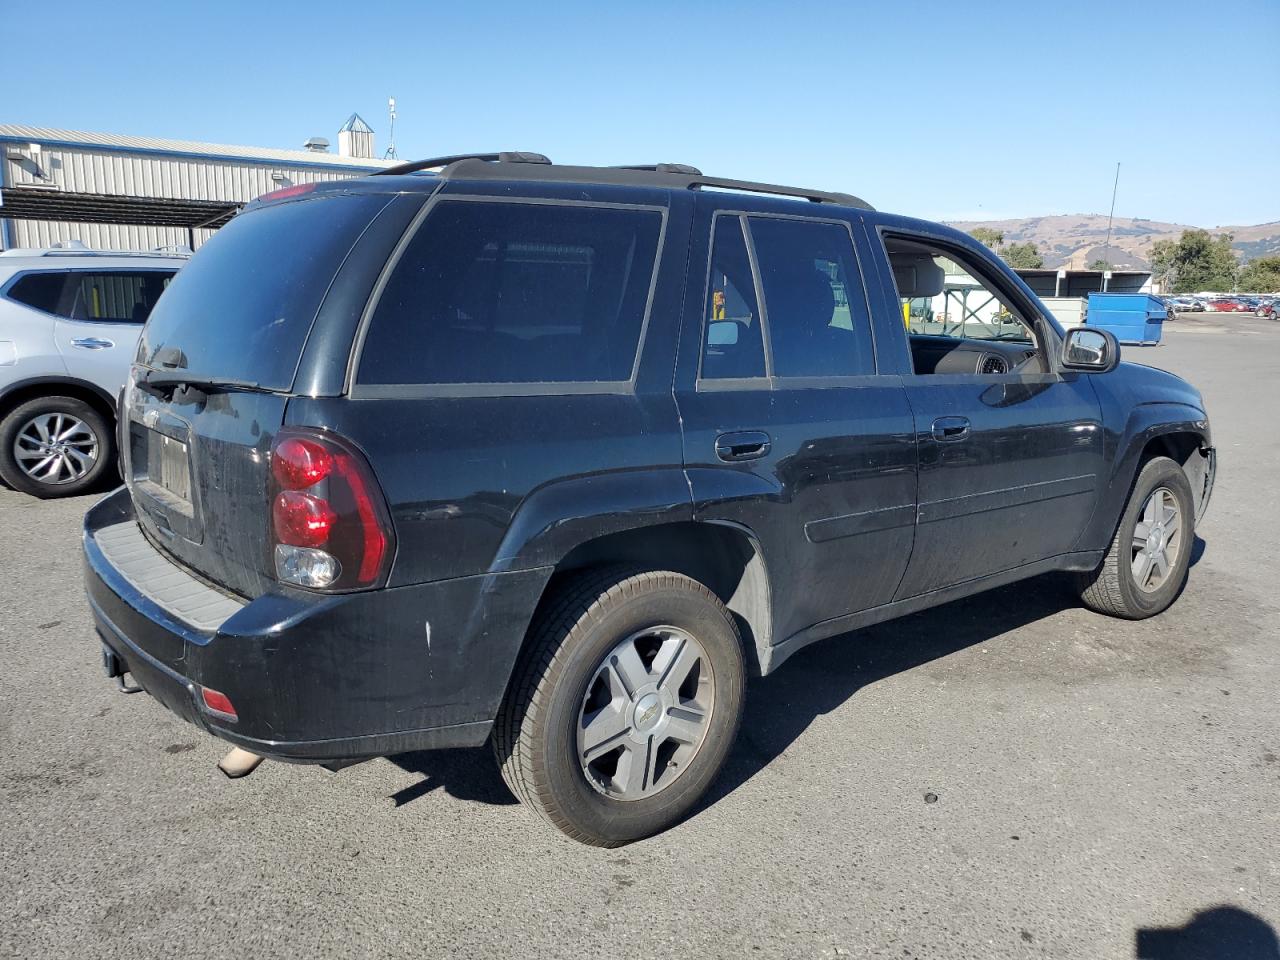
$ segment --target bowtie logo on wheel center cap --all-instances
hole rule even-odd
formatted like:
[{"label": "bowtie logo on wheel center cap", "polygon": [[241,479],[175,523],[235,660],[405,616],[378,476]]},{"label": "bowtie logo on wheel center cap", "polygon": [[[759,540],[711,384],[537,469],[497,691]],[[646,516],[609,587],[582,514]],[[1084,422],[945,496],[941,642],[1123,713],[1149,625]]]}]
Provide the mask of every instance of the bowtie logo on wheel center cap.
[{"label": "bowtie logo on wheel center cap", "polygon": [[661,714],[661,698],[655,693],[650,693],[640,699],[636,706],[634,716],[634,727],[641,732],[646,732],[656,726]]}]

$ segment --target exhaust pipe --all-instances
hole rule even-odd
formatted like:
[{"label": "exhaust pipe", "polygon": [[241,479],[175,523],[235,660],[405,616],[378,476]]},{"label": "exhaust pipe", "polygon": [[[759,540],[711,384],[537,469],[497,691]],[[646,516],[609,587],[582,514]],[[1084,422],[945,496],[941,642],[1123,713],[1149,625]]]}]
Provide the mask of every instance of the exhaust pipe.
[{"label": "exhaust pipe", "polygon": [[251,773],[260,765],[264,757],[235,746],[217,764],[219,770],[228,778],[236,779],[246,776]]}]

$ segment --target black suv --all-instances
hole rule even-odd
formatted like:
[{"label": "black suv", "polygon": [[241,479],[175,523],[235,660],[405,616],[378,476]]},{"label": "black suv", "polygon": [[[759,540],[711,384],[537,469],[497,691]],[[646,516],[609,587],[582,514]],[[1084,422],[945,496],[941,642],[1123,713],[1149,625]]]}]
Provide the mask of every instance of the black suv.
[{"label": "black suv", "polygon": [[1074,571],[1087,606],[1132,619],[1164,611],[1182,588],[1216,463],[1199,392],[1170,373],[1119,362],[1115,338],[1092,327],[1064,332],[1018,277],[969,236],[941,225],[879,213],[853,196],[713,178],[680,164],[605,169],[554,165],[537,154],[503,154],[410,163],[364,179],[290,188],[253,203],[210,240],[165,292],[144,330],[119,419],[126,485],[92,508],[85,521],[86,584],[109,675],[126,675],[177,714],[254,755],[335,765],[410,750],[492,744],[511,790],[569,835],[594,845],[619,845],[666,828],[690,810],[720,769],[738,728],[747,674],[767,674],[811,642],[1047,571]]}]

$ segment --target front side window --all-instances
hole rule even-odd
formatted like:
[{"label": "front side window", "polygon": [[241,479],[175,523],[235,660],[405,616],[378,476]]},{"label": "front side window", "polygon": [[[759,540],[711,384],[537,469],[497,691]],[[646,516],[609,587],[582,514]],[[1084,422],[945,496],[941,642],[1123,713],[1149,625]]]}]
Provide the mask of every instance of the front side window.
[{"label": "front side window", "polygon": [[1033,323],[1019,311],[1012,299],[969,254],[934,245],[925,239],[886,236],[885,243],[909,337],[914,373],[919,374],[975,374],[1034,373],[1047,371]]},{"label": "front side window", "polygon": [[443,200],[429,213],[396,265],[374,310],[362,350],[358,379],[363,384],[473,384],[628,381],[632,376],[656,264],[663,217],[658,211],[574,205]]},{"label": "front side window", "polygon": [[841,224],[751,216],[749,223],[762,283],[773,373],[777,377],[827,377],[872,374],[875,367],[869,313],[848,230]]}]

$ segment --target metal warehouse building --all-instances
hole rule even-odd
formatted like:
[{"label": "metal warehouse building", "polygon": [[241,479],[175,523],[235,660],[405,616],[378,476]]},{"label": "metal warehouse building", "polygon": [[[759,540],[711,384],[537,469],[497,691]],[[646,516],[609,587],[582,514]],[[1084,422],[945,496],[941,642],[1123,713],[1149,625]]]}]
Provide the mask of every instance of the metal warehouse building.
[{"label": "metal warehouse building", "polygon": [[92,249],[149,249],[172,245],[199,246],[243,204],[264,193],[292,185],[364,175],[397,162],[374,159],[374,132],[354,113],[338,133],[339,151],[331,154],[326,140],[313,138],[304,150],[286,150],[135,137],[0,123],[0,248],[50,246],[59,241],[77,240]]}]

